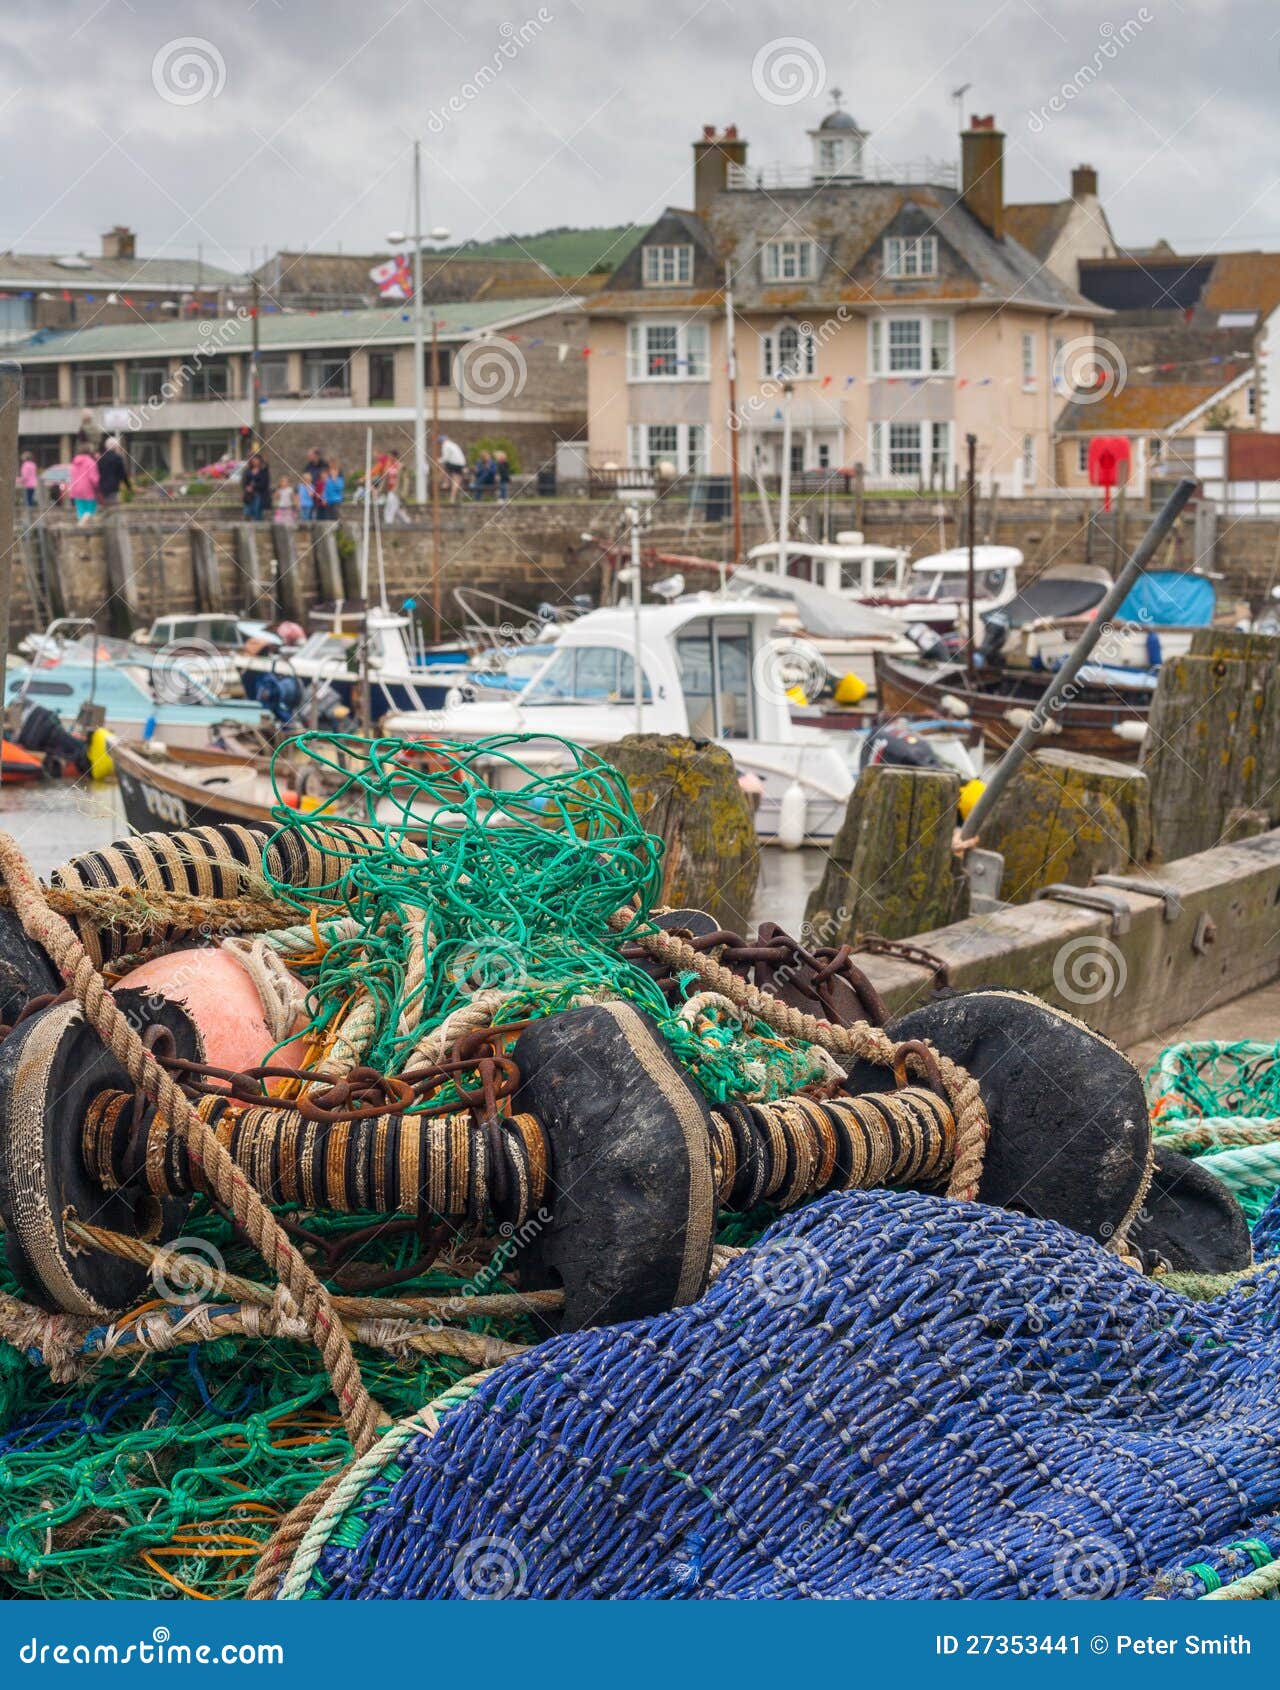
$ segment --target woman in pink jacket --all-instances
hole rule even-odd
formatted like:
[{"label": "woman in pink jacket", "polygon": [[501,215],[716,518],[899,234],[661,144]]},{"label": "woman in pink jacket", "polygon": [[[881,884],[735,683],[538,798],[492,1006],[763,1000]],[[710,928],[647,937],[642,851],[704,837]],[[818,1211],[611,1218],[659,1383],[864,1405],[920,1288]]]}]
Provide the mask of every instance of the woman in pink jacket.
[{"label": "woman in pink jacket", "polygon": [[99,473],[96,459],[89,451],[81,450],[72,459],[68,484],[68,492],[74,504],[78,522],[83,523],[89,520],[96,514],[99,486]]}]

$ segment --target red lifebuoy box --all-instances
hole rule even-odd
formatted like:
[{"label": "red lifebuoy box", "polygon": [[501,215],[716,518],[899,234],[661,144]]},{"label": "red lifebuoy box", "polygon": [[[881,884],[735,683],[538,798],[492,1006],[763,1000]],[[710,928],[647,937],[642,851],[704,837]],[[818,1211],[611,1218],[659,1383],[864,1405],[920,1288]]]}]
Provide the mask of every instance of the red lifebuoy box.
[{"label": "red lifebuoy box", "polygon": [[1109,437],[1097,436],[1090,441],[1088,455],[1088,472],[1090,484],[1104,489],[1104,509],[1110,510],[1112,490],[1127,481],[1131,462],[1131,443],[1127,436]]}]

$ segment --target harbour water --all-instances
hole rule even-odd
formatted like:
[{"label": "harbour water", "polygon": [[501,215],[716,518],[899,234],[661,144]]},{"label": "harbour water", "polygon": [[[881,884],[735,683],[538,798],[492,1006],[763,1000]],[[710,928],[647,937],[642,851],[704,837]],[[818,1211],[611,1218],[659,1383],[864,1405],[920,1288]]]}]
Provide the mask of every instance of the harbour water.
[{"label": "harbour water", "polygon": [[[43,876],[60,863],[82,851],[100,848],[129,833],[117,785],[88,780],[43,783],[29,787],[7,787],[0,791],[0,826],[16,838],[38,874]],[[820,876],[825,853],[814,847],[792,853],[768,846],[762,850],[760,874],[752,915],[752,925],[772,919],[793,935],[799,935],[807,896]]]}]

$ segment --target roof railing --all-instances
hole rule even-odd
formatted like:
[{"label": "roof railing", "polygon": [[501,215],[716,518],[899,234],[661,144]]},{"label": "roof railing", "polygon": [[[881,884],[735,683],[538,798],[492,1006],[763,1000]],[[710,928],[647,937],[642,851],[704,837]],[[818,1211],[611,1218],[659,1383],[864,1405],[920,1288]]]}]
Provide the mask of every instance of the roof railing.
[{"label": "roof railing", "polygon": [[729,191],[750,191],[872,184],[904,185],[911,184],[958,187],[959,173],[957,164],[925,156],[914,160],[891,162],[872,157],[864,159],[863,169],[856,175],[833,172],[827,176],[809,166],[794,166],[775,163],[757,166],[728,163],[726,184]]}]

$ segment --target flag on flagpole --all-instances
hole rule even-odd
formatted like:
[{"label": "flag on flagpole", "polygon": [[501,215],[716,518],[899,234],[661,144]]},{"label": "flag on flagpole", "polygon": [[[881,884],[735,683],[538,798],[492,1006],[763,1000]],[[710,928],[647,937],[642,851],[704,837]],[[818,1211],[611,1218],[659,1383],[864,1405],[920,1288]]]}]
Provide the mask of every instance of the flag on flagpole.
[{"label": "flag on flagpole", "polygon": [[373,267],[369,272],[370,278],[378,287],[381,297],[392,300],[411,298],[413,293],[411,263],[407,254],[398,254],[384,263]]}]

